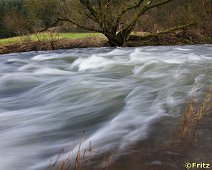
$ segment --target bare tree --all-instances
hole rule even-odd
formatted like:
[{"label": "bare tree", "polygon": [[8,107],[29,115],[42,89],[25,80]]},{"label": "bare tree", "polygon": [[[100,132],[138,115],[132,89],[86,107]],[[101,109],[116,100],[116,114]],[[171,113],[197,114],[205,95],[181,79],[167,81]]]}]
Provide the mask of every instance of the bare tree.
[{"label": "bare tree", "polygon": [[[151,9],[156,7],[161,6],[170,2],[174,0],[63,0],[62,3],[61,10],[59,13],[59,17],[57,21],[67,21],[79,27],[92,31],[103,33],[108,39],[111,46],[122,46],[129,38],[131,33],[134,29],[138,21],[145,13]],[[85,23],[92,22],[93,24],[89,26]]]}]

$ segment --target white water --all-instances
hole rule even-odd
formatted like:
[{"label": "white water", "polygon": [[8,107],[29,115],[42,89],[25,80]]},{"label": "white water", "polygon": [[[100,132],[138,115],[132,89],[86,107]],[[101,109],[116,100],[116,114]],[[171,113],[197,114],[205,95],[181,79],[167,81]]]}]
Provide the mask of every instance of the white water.
[{"label": "white water", "polygon": [[136,142],[149,137],[152,132],[158,130],[153,128],[154,123],[162,120],[166,117],[177,117],[181,116],[190,97],[192,87],[195,86],[196,90],[197,99],[209,84],[211,84],[212,72],[212,45],[201,45],[199,46],[193,46],[125,48],[112,49],[108,48],[72,50],[49,52],[34,52],[4,55],[0,55],[0,166],[0,170],[36,170],[44,169],[49,163],[50,159],[55,157],[64,146],[72,146],[79,143],[83,131],[85,131],[82,147],[86,147],[91,140],[95,153],[102,153],[111,150],[122,152],[126,151],[128,147],[132,145]]}]

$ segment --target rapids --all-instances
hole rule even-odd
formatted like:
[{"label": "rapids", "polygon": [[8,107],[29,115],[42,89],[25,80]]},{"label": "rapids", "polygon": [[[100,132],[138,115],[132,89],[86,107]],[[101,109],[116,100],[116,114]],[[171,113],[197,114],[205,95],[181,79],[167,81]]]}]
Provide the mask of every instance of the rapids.
[{"label": "rapids", "polygon": [[194,46],[180,46],[129,48],[96,48],[64,50],[40,52],[15,53],[11,54],[0,55],[0,170],[43,170],[48,166],[50,159],[55,157],[63,146],[76,146],[82,138],[82,132],[84,132],[82,147],[86,147],[91,140],[92,146],[98,154],[113,150],[121,153],[127,151],[127,148],[140,141],[147,138],[159,128],[170,128],[160,123],[160,127],[155,128],[153,125],[159,121],[163,122],[164,118],[176,118],[182,116],[186,106],[192,94],[191,89],[195,86],[197,93],[197,99],[200,99],[203,92],[207,86],[212,83],[212,45],[198,45]]}]

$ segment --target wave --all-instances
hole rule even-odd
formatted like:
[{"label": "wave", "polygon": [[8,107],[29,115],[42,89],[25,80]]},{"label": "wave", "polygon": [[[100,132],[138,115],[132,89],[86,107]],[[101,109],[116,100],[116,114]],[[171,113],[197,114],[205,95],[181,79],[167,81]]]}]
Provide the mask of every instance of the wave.
[{"label": "wave", "polygon": [[[124,48],[77,49],[62,51],[12,54],[7,57],[2,57],[0,61],[0,133],[1,137],[0,146],[1,153],[0,158],[0,164],[3,169],[12,170],[37,170],[44,169],[49,164],[49,160],[55,157],[63,146],[75,146],[74,151],[78,149],[77,145],[81,140],[82,132],[84,131],[84,139],[82,143],[82,149],[87,147],[91,141],[96,153],[99,154],[113,150],[119,153],[127,152],[127,149],[139,141],[151,138],[151,134],[156,134],[160,132],[160,129],[169,128],[164,122],[164,118],[174,118],[179,117],[185,108],[185,104],[191,96],[191,90],[194,85],[197,91],[197,101],[201,98],[202,93],[208,84],[211,84],[212,66],[211,46],[203,45],[202,46],[162,47]],[[154,125],[160,121],[160,123],[155,129]],[[169,126],[173,123],[170,119]],[[163,136],[163,134],[158,134],[158,136]]]}]

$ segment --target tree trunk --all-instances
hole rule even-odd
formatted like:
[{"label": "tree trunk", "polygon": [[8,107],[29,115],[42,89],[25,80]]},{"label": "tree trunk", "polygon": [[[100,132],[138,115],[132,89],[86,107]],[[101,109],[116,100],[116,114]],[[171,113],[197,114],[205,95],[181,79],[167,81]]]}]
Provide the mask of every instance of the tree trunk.
[{"label": "tree trunk", "polygon": [[110,46],[112,47],[123,46],[125,42],[124,38],[121,36],[115,35],[111,33],[107,32],[103,34],[108,38],[109,42],[108,40]]}]

